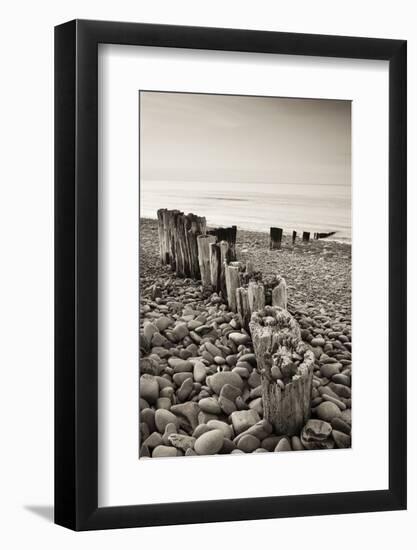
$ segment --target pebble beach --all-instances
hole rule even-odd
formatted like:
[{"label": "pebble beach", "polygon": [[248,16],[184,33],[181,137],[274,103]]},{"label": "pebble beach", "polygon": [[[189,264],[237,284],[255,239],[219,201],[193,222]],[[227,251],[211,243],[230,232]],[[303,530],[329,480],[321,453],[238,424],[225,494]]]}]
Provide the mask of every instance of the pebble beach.
[{"label": "pebble beach", "polygon": [[324,239],[302,243],[300,239],[293,245],[289,236],[284,235],[281,250],[269,250],[269,234],[238,229],[236,247],[239,260],[252,262],[256,270],[262,272],[263,280],[280,276],[285,278],[288,290],[288,309],[300,326],[302,340],[314,354],[314,364],[311,417],[297,435],[277,434],[263,415],[261,383],[250,333],[241,326],[238,315],[230,311],[220,295],[202,287],[199,281],[177,277],[168,266],[162,266],[160,261],[157,220],[141,219],[140,224],[140,451],[139,458],[151,458],[219,454],[255,453],[345,448],[351,447],[351,243]]}]

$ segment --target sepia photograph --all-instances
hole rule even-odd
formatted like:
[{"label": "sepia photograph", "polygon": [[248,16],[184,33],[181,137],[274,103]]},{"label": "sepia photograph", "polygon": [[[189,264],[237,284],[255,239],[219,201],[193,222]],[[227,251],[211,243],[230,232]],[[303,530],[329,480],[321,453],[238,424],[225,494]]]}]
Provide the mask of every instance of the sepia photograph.
[{"label": "sepia photograph", "polygon": [[139,319],[139,458],[187,457],[205,455],[349,449],[352,444],[351,232],[351,101],[345,100],[227,95],[182,92],[140,91],[139,96]]}]

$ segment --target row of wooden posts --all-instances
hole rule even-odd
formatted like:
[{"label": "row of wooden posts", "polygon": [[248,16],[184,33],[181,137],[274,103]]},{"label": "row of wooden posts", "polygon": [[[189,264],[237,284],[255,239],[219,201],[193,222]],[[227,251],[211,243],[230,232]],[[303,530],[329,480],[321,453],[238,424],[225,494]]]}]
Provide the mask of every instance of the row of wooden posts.
[{"label": "row of wooden posts", "polygon": [[[298,434],[311,414],[311,398],[314,356],[302,343],[298,323],[287,310],[287,286],[284,278],[278,276],[272,287],[267,306],[266,286],[259,280],[260,275],[250,262],[236,261],[236,226],[207,231],[205,218],[192,214],[184,215],[181,211],[161,209],[158,213],[158,231],[161,263],[170,265],[177,275],[201,280],[203,286],[212,288],[226,299],[230,310],[238,314],[242,324],[252,335],[254,349],[261,374],[262,395],[264,416],[275,428],[276,433],[291,435]],[[305,358],[299,374],[285,383],[272,377],[271,372],[272,360],[276,366],[291,364],[294,352]],[[274,315],[274,323],[265,322]]]},{"label": "row of wooden posts", "polygon": [[[177,210],[159,209],[158,214],[158,232],[160,247],[160,256],[162,264],[168,264],[179,276],[200,279],[204,287],[212,287],[215,292],[221,293],[227,301],[230,310],[240,315],[243,325],[247,328],[252,313],[264,307],[266,302],[264,285],[255,279],[255,271],[253,265],[249,262],[244,263],[236,260],[236,225],[229,228],[218,228],[207,231],[206,219],[192,214],[187,215]],[[280,277],[272,291],[272,304],[287,309],[287,293],[285,280]]]},{"label": "row of wooden posts", "polygon": [[[270,250],[281,248],[283,233],[283,228],[271,227],[270,230]],[[325,238],[331,236],[335,234],[335,232],[330,232],[326,233],[322,232],[315,232],[313,235],[314,240]],[[302,236],[302,242],[309,242],[310,238],[310,232],[303,231]],[[292,244],[294,245],[296,241],[297,235],[297,231],[292,231]]]},{"label": "row of wooden posts", "polygon": [[227,243],[227,250],[223,250],[225,255],[222,261],[226,259],[230,261],[236,259],[236,239],[237,229],[235,225],[230,228],[220,228],[207,231],[206,219],[192,214],[185,214],[178,210],[159,209],[157,213],[158,221],[158,232],[161,263],[169,266],[181,277],[190,277],[194,279],[202,279],[203,284],[209,284],[206,274],[208,269],[205,264],[207,257],[207,249],[211,243],[216,243],[219,239]]}]

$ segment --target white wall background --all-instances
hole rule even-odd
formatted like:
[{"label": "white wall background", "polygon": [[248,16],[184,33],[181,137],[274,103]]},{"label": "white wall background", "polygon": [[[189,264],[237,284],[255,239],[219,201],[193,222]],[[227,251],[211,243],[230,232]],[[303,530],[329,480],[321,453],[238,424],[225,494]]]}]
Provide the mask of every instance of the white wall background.
[{"label": "white wall background", "polygon": [[[417,25],[413,1],[401,0],[395,2],[362,0],[339,3],[326,0],[287,2],[213,0],[204,3],[191,0],[155,0],[151,1],[105,0],[41,0],[34,2],[15,0],[2,8],[1,44],[0,129],[2,158],[0,164],[0,243],[1,257],[0,280],[0,516],[0,546],[9,549],[32,547],[50,549],[89,548],[93,545],[102,548],[178,548],[225,548],[229,544],[241,549],[265,546],[289,546],[295,549],[316,546],[341,550],[370,544],[379,550],[401,544],[410,549],[416,541],[415,523],[417,519],[416,478],[417,451],[415,426],[417,406],[415,391],[417,380],[413,351],[417,324],[415,315],[417,267],[416,257],[417,217],[414,210],[416,203],[416,163]],[[75,17],[82,18],[209,26],[234,27],[299,32],[401,38],[408,40],[409,126],[409,323],[409,511],[401,512],[154,528],[76,534],[52,524],[53,476],[53,26]]]}]

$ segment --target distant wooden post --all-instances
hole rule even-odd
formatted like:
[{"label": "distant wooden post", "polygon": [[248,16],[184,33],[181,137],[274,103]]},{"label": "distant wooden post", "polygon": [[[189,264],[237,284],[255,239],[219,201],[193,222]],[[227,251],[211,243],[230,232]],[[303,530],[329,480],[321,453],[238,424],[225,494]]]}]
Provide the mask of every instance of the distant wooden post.
[{"label": "distant wooden post", "polygon": [[310,232],[303,232],[302,241],[304,242],[308,242],[310,238]]},{"label": "distant wooden post", "polygon": [[297,233],[298,232],[294,231],[292,233],[292,243],[294,246],[296,239]]},{"label": "distant wooden post", "polygon": [[210,243],[210,264],[211,280],[211,284],[217,293],[220,289],[221,267],[221,253],[219,244],[215,243]]},{"label": "distant wooden post", "polygon": [[[311,402],[314,353],[302,342],[299,325],[289,312],[277,307],[266,306],[263,311],[253,313],[249,325],[257,361],[257,367],[261,375],[262,397],[264,418],[272,424],[277,434],[293,435],[298,434],[311,415]],[[302,359],[294,359],[294,353]]]},{"label": "distant wooden post", "polygon": [[239,270],[239,266],[231,265],[225,265],[225,275],[227,298],[229,309],[234,312],[238,312],[237,311],[236,290],[239,288],[240,284]]},{"label": "distant wooden post", "polygon": [[203,286],[210,286],[211,284],[210,254],[210,244],[215,242],[215,237],[211,235],[199,235],[197,238],[198,254],[199,264],[201,276],[201,281]]},{"label": "distant wooden post", "polygon": [[248,291],[247,289],[248,297],[248,301],[249,309],[251,314],[254,312],[262,310],[265,306],[265,290],[263,284],[252,281],[248,283]]},{"label": "distant wooden post", "polygon": [[287,309],[287,287],[285,279],[281,278],[277,286],[273,288],[272,293],[272,306],[280,307],[285,310]]},{"label": "distant wooden post", "polygon": [[271,227],[270,230],[270,249],[280,249],[281,247],[282,236],[283,232],[282,228]]}]

